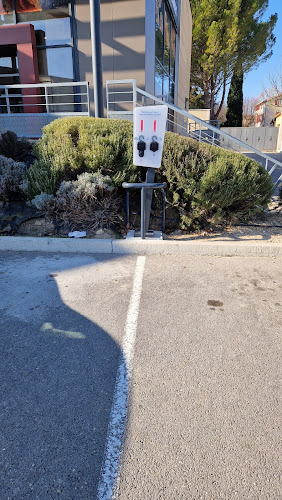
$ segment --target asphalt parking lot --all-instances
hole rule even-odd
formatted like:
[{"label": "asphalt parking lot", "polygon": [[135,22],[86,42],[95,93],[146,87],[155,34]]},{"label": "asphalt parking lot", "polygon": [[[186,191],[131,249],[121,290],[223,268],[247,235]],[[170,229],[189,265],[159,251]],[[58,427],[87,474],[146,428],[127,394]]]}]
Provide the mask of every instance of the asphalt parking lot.
[{"label": "asphalt parking lot", "polygon": [[275,499],[280,497],[279,471],[280,441],[280,344],[282,317],[282,275],[281,258],[270,257],[124,256],[56,254],[29,252],[0,252],[1,313],[0,414],[0,499],[52,499],[77,500],[114,498],[139,500],[204,499]]}]

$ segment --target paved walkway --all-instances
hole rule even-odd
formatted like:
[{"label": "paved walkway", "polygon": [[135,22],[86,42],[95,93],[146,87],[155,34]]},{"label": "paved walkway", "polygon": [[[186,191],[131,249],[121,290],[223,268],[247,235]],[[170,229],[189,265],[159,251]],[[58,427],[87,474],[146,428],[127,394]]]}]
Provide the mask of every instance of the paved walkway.
[{"label": "paved walkway", "polygon": [[[282,174],[282,167],[278,166],[277,166],[273,173],[272,172],[271,177],[274,183],[275,183]],[[257,161],[263,165],[265,168],[265,160],[261,157],[258,155],[254,153],[248,153],[245,155]],[[266,152],[268,153],[264,153],[278,162],[282,163],[282,152],[278,153]],[[278,194],[279,190],[280,189],[276,188],[275,194]],[[269,164],[268,169],[269,170],[271,169],[272,165],[273,164]]]},{"label": "paved walkway", "polygon": [[[0,257],[1,311],[0,416],[0,498],[18,500],[46,500],[58,498],[65,500],[110,499],[114,486],[117,498],[122,500],[223,499],[279,499],[279,392],[280,364],[279,353],[282,318],[282,284],[281,258],[233,257],[79,255],[1,252]],[[115,409],[126,410],[127,418],[113,412],[113,404]],[[121,456],[120,439],[125,431],[124,450]],[[121,461],[117,480],[116,452]]]}]

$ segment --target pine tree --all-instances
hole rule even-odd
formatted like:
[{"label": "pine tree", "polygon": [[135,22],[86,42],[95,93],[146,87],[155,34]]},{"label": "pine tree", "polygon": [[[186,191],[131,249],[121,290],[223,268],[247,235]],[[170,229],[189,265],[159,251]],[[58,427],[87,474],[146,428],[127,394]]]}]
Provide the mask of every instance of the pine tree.
[{"label": "pine tree", "polygon": [[240,42],[238,46],[238,52],[230,87],[227,102],[227,119],[225,126],[241,127],[243,114],[243,75],[261,63],[267,60],[272,54],[272,48],[275,42],[275,38],[272,33],[277,19],[277,15],[272,15],[268,22],[262,22],[261,19],[268,5],[268,0],[242,0],[239,14]]},{"label": "pine tree", "polygon": [[[211,119],[216,119],[220,113],[225,97],[226,85],[231,78],[234,71],[238,73],[242,69],[242,75],[271,56],[275,38],[272,33],[277,20],[277,14],[272,15],[267,22],[262,22],[261,18],[268,6],[268,0],[190,0],[193,19],[193,30],[191,76],[191,85],[194,91],[202,92],[204,99],[204,108],[211,108]],[[218,104],[221,95],[221,100]]]}]

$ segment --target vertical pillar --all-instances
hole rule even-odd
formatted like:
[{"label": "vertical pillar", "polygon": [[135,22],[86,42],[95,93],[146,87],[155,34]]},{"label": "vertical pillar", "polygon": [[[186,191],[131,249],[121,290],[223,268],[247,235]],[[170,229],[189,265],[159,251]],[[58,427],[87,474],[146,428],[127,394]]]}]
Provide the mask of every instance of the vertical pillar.
[{"label": "vertical pillar", "polygon": [[102,75],[103,77],[102,64],[101,41],[101,29],[100,6],[100,0],[90,0],[90,15],[91,37],[92,63],[93,77],[94,95],[95,117],[103,117],[104,110],[103,105],[103,82]]},{"label": "vertical pillar", "polygon": [[[29,24],[30,34],[29,41],[25,41],[24,43],[17,43],[17,52],[19,68],[20,82],[22,84],[34,84],[39,83],[39,79],[38,64],[35,38],[34,27]],[[40,89],[37,88],[33,89],[22,89],[24,111],[27,113],[40,113],[42,110],[40,97],[27,97],[30,95],[36,95],[40,96]]]}]

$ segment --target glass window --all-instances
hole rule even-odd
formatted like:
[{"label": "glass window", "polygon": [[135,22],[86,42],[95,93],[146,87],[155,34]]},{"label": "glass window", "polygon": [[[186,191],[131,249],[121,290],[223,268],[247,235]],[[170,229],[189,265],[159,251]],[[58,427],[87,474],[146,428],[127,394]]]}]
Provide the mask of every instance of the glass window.
[{"label": "glass window", "polygon": [[163,1],[161,0],[156,0],[156,56],[162,63],[163,57]]},{"label": "glass window", "polygon": [[[69,0],[0,0],[0,24],[15,23],[31,23],[34,27],[36,40],[39,77],[41,82],[54,82],[73,81],[74,77],[73,64],[73,55],[71,25],[71,14]],[[0,49],[0,72],[1,84],[6,77],[4,84],[13,83],[17,83],[19,79],[17,68],[9,57],[10,53],[3,52],[3,45]],[[11,81],[12,77],[16,81]]]},{"label": "glass window", "polygon": [[167,74],[165,73],[164,72],[163,79],[163,94],[166,99],[168,98],[170,87],[169,82],[169,78]]},{"label": "glass window", "polygon": [[175,79],[175,63],[176,43],[176,34],[174,26],[172,24],[171,29],[171,35],[170,54],[170,76],[174,81]]},{"label": "glass window", "polygon": [[37,54],[38,56],[38,62],[40,81],[43,82],[58,82],[73,79],[73,70],[72,47],[62,47],[60,48],[40,49]]},{"label": "glass window", "polygon": [[162,96],[163,92],[163,70],[161,65],[156,59],[155,81],[155,95],[158,96]]},{"label": "glass window", "polygon": [[3,68],[8,69],[14,68],[13,67],[12,58],[10,57],[0,57],[0,67],[2,74],[3,72]]},{"label": "glass window", "polygon": [[165,24],[164,43],[164,60],[163,64],[165,69],[169,74],[169,63],[170,43],[170,24],[171,24],[167,10],[166,8],[165,11]]},{"label": "glass window", "polygon": [[172,98],[172,102],[173,102],[174,96],[175,83],[174,82],[171,78],[170,80],[170,86],[169,93]]},{"label": "glass window", "polygon": [[39,46],[60,45],[71,44],[72,40],[71,35],[70,19],[69,17],[57,19],[36,21],[32,22],[35,30],[36,41],[36,45]]},{"label": "glass window", "polygon": [[[176,42],[176,31],[169,11],[164,0],[156,0],[156,46],[155,57],[156,55],[155,64],[155,94],[158,95],[162,95],[166,100],[173,102],[175,83],[175,64]],[[162,87],[161,94],[160,93],[160,88]]]}]

